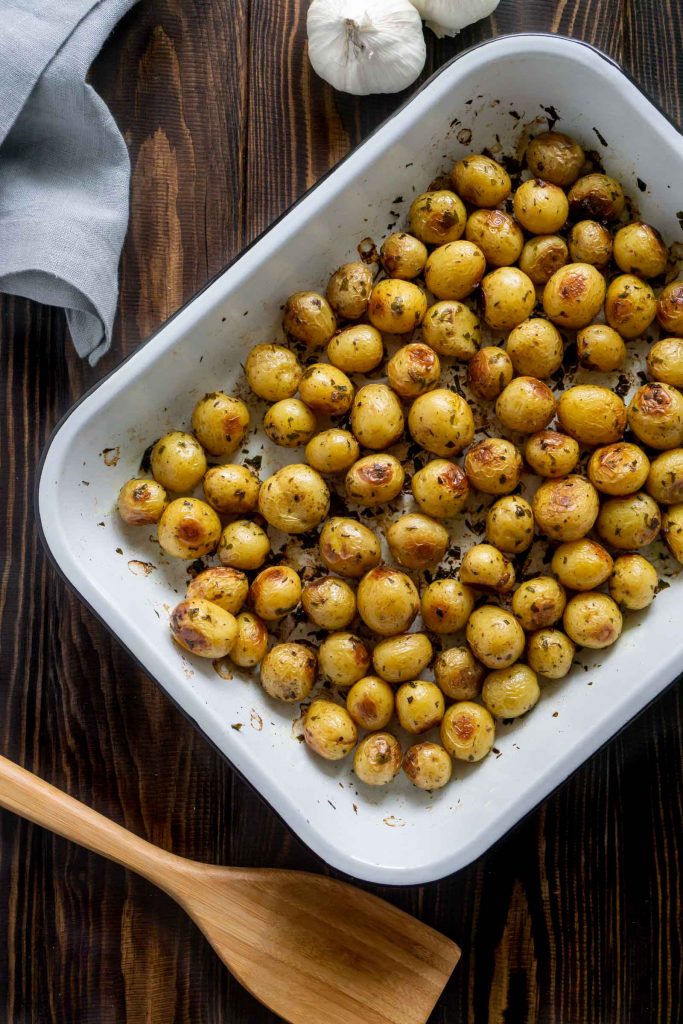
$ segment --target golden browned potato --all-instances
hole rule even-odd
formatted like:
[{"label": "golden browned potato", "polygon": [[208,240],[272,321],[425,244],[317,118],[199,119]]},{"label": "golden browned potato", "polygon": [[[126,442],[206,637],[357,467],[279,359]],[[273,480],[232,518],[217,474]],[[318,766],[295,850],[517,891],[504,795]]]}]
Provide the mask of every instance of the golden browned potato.
[{"label": "golden browned potato", "polygon": [[506,668],[492,671],[487,675],[482,688],[482,700],[487,709],[496,717],[507,719],[520,717],[534,707],[540,697],[540,689],[536,673],[527,665],[519,663]]},{"label": "golden browned potato", "polygon": [[612,257],[613,245],[612,237],[609,231],[605,226],[594,220],[581,220],[572,227],[569,236],[569,250],[572,261],[576,263],[590,264],[600,269],[606,267]]},{"label": "golden browned potato", "polygon": [[386,728],[393,716],[395,707],[394,691],[391,686],[384,680],[376,676],[366,676],[356,682],[348,691],[346,701],[347,710],[354,721],[359,727],[372,731]]},{"label": "golden browned potato", "polygon": [[386,532],[386,537],[393,559],[404,567],[412,569],[424,569],[438,564],[446,553],[449,543],[449,534],[442,524],[421,513],[409,513],[402,516],[391,524]]},{"label": "golden browned potato", "polygon": [[681,446],[683,442],[683,395],[677,390],[664,383],[654,382],[642,386],[633,396],[628,408],[628,424],[635,435],[645,444],[660,450],[666,450]]},{"label": "golden browned potato", "polygon": [[560,424],[565,432],[576,439],[582,445],[593,448],[599,445],[607,445],[617,441],[622,437],[626,424],[626,409],[622,399],[614,392],[607,388],[595,385],[576,385],[563,392],[558,403],[557,413]]},{"label": "golden browned potato", "polygon": [[349,632],[335,632],[328,635],[318,648],[318,664],[323,677],[340,688],[348,688],[366,675],[371,664],[371,654],[364,642],[357,636]]},{"label": "golden browned potato", "polygon": [[683,338],[666,338],[658,341],[652,346],[648,354],[647,361],[648,374],[651,380],[662,382],[683,390]]},{"label": "golden browned potato", "polygon": [[569,204],[565,192],[558,186],[538,178],[532,178],[522,183],[514,193],[513,202],[514,214],[519,223],[530,233],[538,235],[552,234],[563,228],[569,213]]},{"label": "golden browned potato", "polygon": [[294,352],[281,345],[264,343],[257,345],[250,350],[245,365],[245,375],[252,392],[262,399],[273,402],[292,397],[296,394],[303,371],[302,367]]},{"label": "golden browned potato", "polygon": [[394,334],[411,333],[422,321],[427,309],[427,299],[423,290],[413,282],[392,278],[387,278],[375,284],[371,293],[368,309],[368,314],[371,324],[381,331]]},{"label": "golden browned potato", "polygon": [[345,478],[346,495],[354,501],[369,507],[385,504],[395,499],[401,492],[405,478],[405,473],[401,464],[394,456],[387,454],[372,454],[360,459],[350,467]]},{"label": "golden browned potato", "polygon": [[492,208],[497,206],[507,198],[511,190],[511,183],[509,175],[501,165],[490,157],[480,154],[473,154],[465,157],[454,164],[451,174],[451,178],[454,189],[462,199],[478,207]]},{"label": "golden browned potato", "polygon": [[214,567],[205,570],[197,575],[188,585],[186,595],[188,599],[200,598],[215,604],[234,615],[238,613],[246,601],[249,589],[249,582],[244,572],[230,567]]},{"label": "golden browned potato", "polygon": [[434,672],[435,680],[446,696],[454,700],[473,700],[478,697],[485,674],[484,668],[474,657],[470,650],[466,647],[451,647],[439,653],[434,665]]},{"label": "golden browned potato", "polygon": [[530,140],[526,153],[526,162],[532,174],[556,185],[563,186],[571,185],[578,178],[585,161],[585,154],[579,143],[571,137],[561,132],[547,131]]},{"label": "golden browned potato", "polygon": [[288,398],[277,402],[268,409],[264,417],[263,424],[266,435],[277,445],[289,448],[294,448],[308,443],[317,430],[317,419],[310,407],[298,398]]},{"label": "golden browned potato", "polygon": [[260,669],[260,679],[263,689],[270,697],[290,703],[302,701],[308,697],[315,682],[317,666],[317,660],[314,651],[303,643],[282,643],[274,646],[262,659]]},{"label": "golden browned potato", "polygon": [[204,478],[203,489],[207,502],[222,515],[249,514],[257,508],[260,482],[255,473],[246,466],[229,464],[209,468]]},{"label": "golden browned potato", "polygon": [[467,642],[475,657],[489,669],[507,667],[517,661],[524,649],[525,641],[524,631],[512,613],[496,605],[488,604],[474,610],[467,624],[466,634]]},{"label": "golden browned potato", "polygon": [[204,658],[215,659],[224,657],[230,652],[237,635],[237,624],[234,616],[217,605],[200,598],[195,598],[180,602],[174,609],[170,618],[170,628],[173,639],[185,650]]},{"label": "golden browned potato", "polygon": [[528,276],[516,267],[503,266],[486,275],[481,282],[481,297],[483,318],[494,331],[508,331],[529,317],[536,303],[536,296],[533,283]]},{"label": "golden browned potato", "polygon": [[508,355],[503,349],[496,346],[486,346],[478,351],[468,363],[467,376],[469,388],[476,396],[484,400],[493,400],[497,398],[511,381],[514,374],[512,363]]},{"label": "golden browned potato", "polygon": [[401,683],[418,678],[423,670],[430,664],[433,654],[432,644],[426,634],[413,632],[386,638],[376,645],[373,652],[373,665],[378,676],[389,683]]},{"label": "golden browned potato", "polygon": [[508,495],[496,501],[487,511],[485,537],[488,542],[506,554],[517,554],[527,550],[533,542],[534,522],[531,505],[524,498],[514,495]]},{"label": "golden browned potato", "polygon": [[298,534],[306,532],[318,526],[328,514],[330,498],[329,491],[323,479],[316,471],[306,464],[292,464],[282,468],[263,482],[259,494],[259,510],[265,521],[275,528],[291,534]]},{"label": "golden browned potato", "polygon": [[368,735],[360,741],[354,755],[354,773],[359,780],[367,785],[374,786],[381,786],[389,784],[400,771],[402,762],[402,752],[399,742],[392,734],[385,732],[376,732]]},{"label": "golden browned potato", "polygon": [[461,583],[493,590],[499,593],[509,593],[515,585],[515,570],[509,559],[495,547],[487,543],[475,544],[465,552],[461,560],[460,573]]},{"label": "golden browned potato", "polygon": [[534,284],[546,284],[556,271],[568,262],[569,254],[567,244],[562,237],[552,234],[535,236],[527,241],[522,251],[519,262],[519,267],[531,279]]},{"label": "golden browned potato", "polygon": [[437,302],[429,308],[422,325],[423,340],[439,354],[467,362],[477,351],[481,338],[481,326],[478,317],[463,303],[453,300]]},{"label": "golden browned potato", "polygon": [[641,488],[647,479],[650,466],[649,460],[641,448],[628,442],[618,442],[595,450],[592,454],[587,467],[588,478],[600,492],[614,496],[621,496],[633,493]]},{"label": "golden browned potato", "polygon": [[557,629],[543,629],[531,634],[528,641],[526,656],[530,668],[538,675],[551,679],[560,679],[565,677],[570,671],[575,653],[575,645],[563,632]]},{"label": "golden browned potato", "polygon": [[535,433],[546,427],[554,417],[556,410],[556,403],[552,392],[546,384],[537,378],[529,376],[520,376],[515,378],[506,386],[497,399],[495,407],[496,415],[505,428],[521,433]]},{"label": "golden browned potato", "polygon": [[514,593],[512,599],[512,610],[525,631],[530,632],[553,625],[561,618],[566,604],[566,596],[563,586],[550,576],[538,576],[521,583]]},{"label": "golden browned potato", "polygon": [[345,758],[356,745],[358,738],[357,728],[347,710],[339,705],[324,699],[317,699],[312,702],[306,714],[304,725],[304,738],[307,745],[312,751],[327,760],[335,761]]},{"label": "golden browned potato", "polygon": [[666,285],[662,290],[659,296],[657,306],[657,320],[666,333],[676,336],[683,336],[683,280],[677,280]]},{"label": "golden browned potato", "polygon": [[428,254],[428,250],[421,240],[405,232],[395,232],[387,237],[381,248],[380,257],[383,268],[389,277],[398,278],[408,280],[418,277],[424,269]]},{"label": "golden browned potato", "polygon": [[544,481],[538,489],[532,500],[533,513],[539,532],[554,540],[565,542],[582,539],[589,531],[597,519],[599,508],[599,501],[597,492],[591,483],[578,475],[570,475],[563,478]]},{"label": "golden browned potato", "polygon": [[223,456],[233,454],[243,442],[250,423],[250,413],[245,403],[222,392],[215,392],[206,395],[196,403],[192,415],[192,427],[198,441],[212,456]]},{"label": "golden browned potato", "polygon": [[435,387],[439,380],[441,369],[439,358],[435,351],[424,343],[412,343],[401,346],[388,361],[386,369],[389,384],[395,393],[405,399],[412,399]]},{"label": "golden browned potato", "polygon": [[450,780],[452,773],[452,764],[451,757],[442,745],[432,742],[423,742],[412,746],[407,750],[403,758],[403,770],[410,780],[418,789],[429,792],[435,791],[444,787]]},{"label": "golden browned potato", "polygon": [[239,667],[246,668],[253,668],[263,660],[268,648],[268,631],[266,625],[255,615],[250,612],[242,612],[236,617],[237,627],[237,635],[229,655],[232,662]]},{"label": "golden browned potato", "polygon": [[519,485],[523,470],[523,461],[519,450],[508,439],[492,437],[482,440],[469,449],[464,460],[464,467],[471,485],[480,492],[493,495],[502,495],[511,493]]},{"label": "golden browned potato", "polygon": [[294,611],[299,604],[302,594],[301,580],[297,572],[288,565],[269,566],[260,572],[252,582],[249,593],[250,604],[257,615],[266,622],[277,621]]},{"label": "golden browned potato", "polygon": [[367,308],[374,277],[372,270],[367,265],[360,261],[355,261],[343,265],[334,272],[329,281],[326,293],[327,300],[337,316],[345,320],[356,320],[364,314]]},{"label": "golden browned potato", "polygon": [[128,481],[124,484],[119,493],[117,506],[120,517],[127,525],[151,525],[158,522],[167,504],[167,497],[165,489],[156,480],[139,479],[135,478]]},{"label": "golden browned potato", "polygon": [[564,350],[562,337],[556,327],[547,320],[540,318],[532,318],[524,321],[513,329],[509,335],[505,347],[517,374],[539,378],[549,377],[558,370],[562,363]]},{"label": "golden browned potato", "polygon": [[483,252],[488,264],[495,267],[510,266],[519,259],[524,243],[523,232],[512,216],[500,210],[477,209],[467,219],[465,234],[466,239],[476,244]]},{"label": "golden browned potato", "polygon": [[437,247],[429,256],[425,268],[425,281],[428,288],[437,299],[446,300],[461,300],[470,294],[479,284],[485,272],[486,260],[482,251],[473,243],[463,239]]},{"label": "golden browned potato", "polygon": [[683,563],[683,502],[675,505],[670,505],[662,510],[662,533],[669,549],[674,558],[681,563]]},{"label": "golden browned potato", "polygon": [[472,411],[466,400],[456,393],[444,388],[438,388],[418,397],[411,406],[408,418],[408,428],[413,439],[429,452],[441,456],[451,457],[457,454],[473,441],[474,433],[474,420]]},{"label": "golden browned potato", "polygon": [[357,578],[362,576],[368,571],[380,564],[381,548],[379,539],[371,529],[353,519],[342,517],[332,517],[324,523],[319,539],[319,548],[321,559],[327,568],[345,577]]},{"label": "golden browned potato", "polygon": [[582,367],[603,372],[610,372],[621,368],[625,360],[627,352],[625,344],[620,334],[610,326],[602,324],[592,324],[579,331],[577,335],[577,349],[579,362]]},{"label": "golden browned potato", "polygon": [[356,613],[356,600],[354,591],[345,580],[329,576],[325,576],[305,584],[302,593],[302,603],[309,620],[316,626],[329,630],[343,630],[352,622]]},{"label": "golden browned potato", "polygon": [[343,329],[334,334],[327,346],[327,355],[331,364],[348,374],[363,373],[369,373],[381,363],[384,357],[384,348],[381,334],[376,328],[368,324],[354,324]]},{"label": "golden browned potato", "polygon": [[621,613],[615,602],[607,595],[597,592],[587,592],[574,595],[568,603],[563,618],[564,630],[575,644],[591,649],[602,649],[615,643],[622,631],[623,621]]},{"label": "golden browned potato", "polygon": [[595,525],[598,535],[612,547],[623,550],[631,550],[645,547],[656,539],[661,527],[661,519],[658,505],[647,493],[639,492],[632,495],[611,498],[603,503]]},{"label": "golden browned potato", "polygon": [[151,469],[155,480],[166,490],[177,492],[191,491],[199,484],[207,468],[205,453],[196,438],[189,434],[179,431],[173,431],[163,436],[154,444],[151,454]]},{"label": "golden browned potato", "polygon": [[306,446],[305,453],[307,462],[318,472],[324,475],[336,475],[346,471],[360,457],[360,447],[354,435],[349,431],[339,428],[331,428],[313,436]]},{"label": "golden browned potato", "polygon": [[419,611],[420,604],[418,592],[412,580],[404,573],[385,565],[380,565],[366,573],[361,580],[357,592],[357,607],[362,620],[373,631],[383,636],[391,636],[407,632]]},{"label": "golden browned potato", "polygon": [[575,439],[565,434],[551,430],[544,430],[531,435],[526,442],[524,452],[526,460],[533,472],[540,476],[548,478],[556,478],[568,475],[573,471],[579,460],[579,445]]},{"label": "golden browned potato", "polygon": [[426,628],[436,634],[452,634],[464,628],[474,608],[475,594],[470,588],[454,578],[443,578],[432,582],[424,589],[421,600],[421,611],[423,622]]},{"label": "golden browned potato", "polygon": [[642,334],[656,317],[657,301],[650,285],[636,276],[624,274],[613,279],[607,289],[604,306],[606,321],[625,338],[633,338]]},{"label": "golden browned potato", "polygon": [[462,701],[454,704],[447,709],[440,727],[440,737],[443,745],[453,759],[470,762],[477,762],[483,759],[490,751],[495,740],[495,724],[490,712],[479,704],[468,701]]},{"label": "golden browned potato", "polygon": [[218,550],[218,557],[223,565],[244,570],[254,570],[260,568],[270,551],[270,541],[264,530],[257,524],[247,520],[237,520],[225,526],[221,535]]},{"label": "golden browned potato", "polygon": [[432,459],[412,477],[411,486],[413,495],[421,511],[429,516],[446,519],[456,516],[465,506],[469,492],[469,482],[465,473],[459,465],[446,459]]},{"label": "golden browned potato", "polygon": [[613,248],[615,261],[620,269],[626,274],[633,274],[647,278],[656,277],[664,273],[667,267],[668,253],[660,234],[654,227],[641,222],[632,222],[618,230],[614,238]]},{"label": "golden browned potato", "polygon": [[543,307],[546,314],[552,321],[565,328],[578,329],[588,325],[597,315],[602,307],[606,292],[606,281],[598,269],[587,263],[569,263],[554,273],[543,290]]},{"label": "golden browned potato", "polygon": [[319,348],[327,344],[336,330],[337,324],[335,315],[327,300],[315,291],[304,291],[290,295],[285,304],[283,314],[283,329],[288,336],[304,344],[309,348]]},{"label": "golden browned potato", "polygon": [[221,522],[215,511],[203,501],[193,498],[180,498],[168,503],[157,525],[157,537],[162,550],[170,556],[185,559],[196,559],[214,551],[221,536]]},{"label": "golden browned potato", "polygon": [[378,452],[397,442],[402,435],[405,424],[403,410],[395,393],[386,384],[369,384],[360,388],[355,397],[351,414],[351,429],[362,446]]},{"label": "golden browned potato", "polygon": [[313,411],[332,416],[342,415],[348,411],[351,406],[354,395],[354,389],[352,383],[343,371],[333,365],[324,363],[315,363],[305,369],[299,388],[299,393],[303,402]]},{"label": "golden browned potato", "polygon": [[646,484],[646,489],[649,495],[661,504],[677,504],[683,501],[683,448],[677,448],[662,453],[654,459],[650,467]]},{"label": "golden browned potato", "polygon": [[603,546],[588,538],[563,543],[558,547],[552,557],[551,568],[553,572],[564,586],[577,591],[586,591],[595,590],[607,580],[613,568],[613,559]]},{"label": "golden browned potato", "polygon": [[609,221],[617,219],[623,211],[625,206],[625,197],[622,187],[618,181],[602,173],[594,173],[578,178],[568,193],[570,213],[575,220],[589,218],[601,221]]},{"label": "golden browned potato", "polygon": [[399,723],[404,730],[412,734],[420,734],[438,725],[444,717],[445,707],[444,695],[438,686],[432,682],[419,680],[406,683],[400,686],[396,694],[396,711]]},{"label": "golden browned potato", "polygon": [[609,589],[612,599],[619,605],[628,610],[641,610],[649,606],[654,600],[658,584],[657,572],[653,565],[643,556],[636,554],[626,554],[618,557],[615,562],[613,572],[609,580]]},{"label": "golden browned potato", "polygon": [[465,229],[467,216],[463,201],[453,192],[446,189],[427,192],[417,196],[412,202],[409,213],[409,227],[412,234],[422,242],[433,245],[439,245],[460,239]]}]

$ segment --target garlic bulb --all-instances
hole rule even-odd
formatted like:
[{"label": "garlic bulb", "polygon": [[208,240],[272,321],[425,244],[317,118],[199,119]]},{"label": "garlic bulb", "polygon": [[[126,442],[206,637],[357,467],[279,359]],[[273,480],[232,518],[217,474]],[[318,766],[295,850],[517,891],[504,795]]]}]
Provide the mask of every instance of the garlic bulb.
[{"label": "garlic bulb", "polygon": [[426,49],[420,16],[411,0],[313,0],[309,8],[307,22],[310,61],[315,71],[336,89],[358,95],[397,92],[412,84],[419,75],[426,61]]},{"label": "garlic bulb", "polygon": [[489,16],[496,8],[501,0],[411,0],[429,28],[440,38],[447,36],[454,36],[464,28],[473,23]]}]

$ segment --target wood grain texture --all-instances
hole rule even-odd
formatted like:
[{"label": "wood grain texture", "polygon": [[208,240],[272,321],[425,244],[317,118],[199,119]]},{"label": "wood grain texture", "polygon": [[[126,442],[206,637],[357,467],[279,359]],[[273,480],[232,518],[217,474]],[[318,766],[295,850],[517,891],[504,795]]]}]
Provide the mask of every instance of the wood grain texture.
[{"label": "wood grain texture", "polygon": [[[91,77],[126,134],[133,168],[132,222],[121,265],[121,309],[114,349],[93,371],[74,357],[60,313],[11,298],[0,302],[0,402],[4,424],[0,478],[5,514],[0,566],[0,636],[4,667],[0,701],[0,750],[135,831],[179,854],[220,864],[324,869],[223,763],[72,596],[46,564],[29,512],[38,456],[53,424],[80,393],[137,346],[139,340],[405,99],[405,95],[356,99],[334,93],[310,72],[303,49],[306,0],[145,0],[124,19],[97,62]],[[415,890],[376,890],[458,941],[465,955],[432,1018],[435,1024],[672,1024],[683,1019],[681,853],[683,717],[679,692],[669,691],[527,820],[472,867],[441,883]],[[0,817],[0,1024],[274,1024],[275,1019],[233,981],[184,914],[146,883],[6,813]],[[494,34],[521,30],[561,32],[588,40],[613,55],[679,124],[683,121],[681,10],[675,0],[503,0],[493,17],[452,40],[429,39],[427,74],[461,49]]]}]

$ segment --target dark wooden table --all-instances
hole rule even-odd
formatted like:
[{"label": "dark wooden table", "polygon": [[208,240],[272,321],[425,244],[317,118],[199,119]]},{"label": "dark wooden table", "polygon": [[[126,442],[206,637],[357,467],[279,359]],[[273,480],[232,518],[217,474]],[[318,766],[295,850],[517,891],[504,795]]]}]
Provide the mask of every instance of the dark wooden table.
[{"label": "dark wooden table", "polygon": [[[305,59],[305,0],[146,0],[123,21],[94,67],[93,80],[124,130],[133,161],[132,220],[122,262],[120,319],[113,351],[92,371],[73,355],[61,312],[8,298],[0,306],[1,475],[4,528],[0,542],[0,751],[162,846],[191,857],[233,865],[270,865],[325,870],[205,743],[56,577],[41,550],[32,518],[32,488],[39,454],[56,420],[83,391],[116,363],[401,102],[404,96],[355,99],[334,93],[316,78]],[[490,853],[452,879],[421,889],[383,891],[383,895],[457,939],[465,954],[432,1019],[439,1024],[672,1024],[683,1021],[681,925],[682,731],[680,693],[670,690]],[[268,1024],[275,1019],[233,982],[199,934],[170,900],[130,874],[9,815],[0,812],[0,1024]],[[683,43],[680,0],[503,0],[494,17],[442,43],[429,34],[428,74],[460,49],[497,33],[527,30],[558,32],[586,39],[613,55],[678,124],[682,123]]]}]

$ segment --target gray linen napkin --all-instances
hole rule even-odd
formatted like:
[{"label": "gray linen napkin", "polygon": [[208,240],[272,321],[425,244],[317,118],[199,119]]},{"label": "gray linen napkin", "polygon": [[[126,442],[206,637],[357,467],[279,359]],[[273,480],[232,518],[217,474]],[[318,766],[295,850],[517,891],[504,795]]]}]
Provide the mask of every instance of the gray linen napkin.
[{"label": "gray linen napkin", "polygon": [[64,308],[76,351],[94,365],[110,346],[118,294],[118,262],[127,226],[130,167],[126,146],[105,104],[85,80],[88,69],[117,21],[138,0],[0,0],[0,290]]}]

